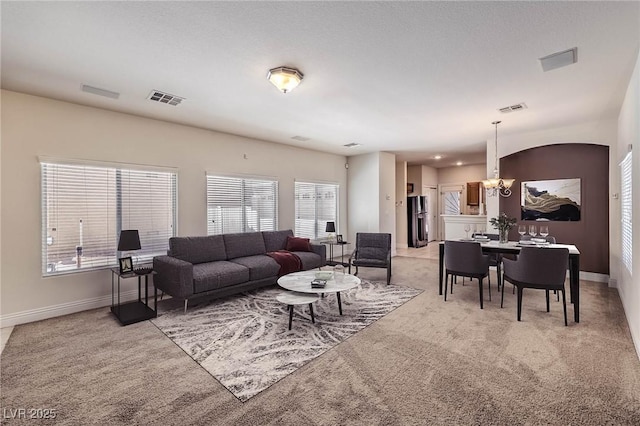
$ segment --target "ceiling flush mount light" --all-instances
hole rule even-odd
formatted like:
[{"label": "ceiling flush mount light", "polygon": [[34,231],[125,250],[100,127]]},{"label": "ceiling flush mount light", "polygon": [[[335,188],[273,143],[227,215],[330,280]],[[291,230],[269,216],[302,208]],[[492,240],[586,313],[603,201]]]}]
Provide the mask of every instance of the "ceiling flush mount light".
[{"label": "ceiling flush mount light", "polygon": [[350,148],[356,147],[361,145],[361,144],[353,142],[349,143],[342,146]]},{"label": "ceiling flush mount light", "polygon": [[439,160],[443,157],[440,155],[435,155],[434,158],[435,160]]},{"label": "ceiling flush mount light", "polygon": [[282,92],[286,94],[298,86],[304,77],[300,71],[294,68],[281,67],[270,69],[267,76],[268,80]]},{"label": "ceiling flush mount light", "polygon": [[508,197],[512,194],[510,188],[516,179],[508,179],[500,178],[498,172],[497,136],[497,128],[501,121],[496,121],[491,123],[495,126],[495,150],[494,177],[486,180],[482,181],[483,185],[486,190],[487,196],[495,196],[499,195],[504,197]]}]

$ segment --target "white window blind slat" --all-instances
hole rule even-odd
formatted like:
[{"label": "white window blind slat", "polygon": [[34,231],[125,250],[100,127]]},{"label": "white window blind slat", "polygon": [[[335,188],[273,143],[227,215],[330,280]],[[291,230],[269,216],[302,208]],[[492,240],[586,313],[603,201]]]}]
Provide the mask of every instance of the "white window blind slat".
[{"label": "white window blind slat", "polygon": [[303,182],[295,182],[295,235],[301,237],[315,239],[320,239],[329,236],[325,231],[327,222],[332,221],[337,223],[338,201],[338,185],[334,184],[327,184]]},{"label": "white window blind slat", "polygon": [[209,235],[219,234],[277,230],[278,190],[278,182],[274,180],[207,175],[207,231]]},{"label": "white window blind slat", "polygon": [[150,260],[153,256],[166,253],[169,238],[175,234],[176,190],[176,174],[169,172],[150,172],[75,164],[41,163],[42,217],[42,272],[44,276],[112,266],[117,264],[117,246],[120,229],[139,229],[142,249],[131,253],[139,262]]},{"label": "white window blind slat", "polygon": [[621,194],[620,198],[621,202],[622,258],[623,263],[631,275],[632,271],[632,254],[633,250],[632,237],[632,154],[630,151],[620,165],[621,169]]}]

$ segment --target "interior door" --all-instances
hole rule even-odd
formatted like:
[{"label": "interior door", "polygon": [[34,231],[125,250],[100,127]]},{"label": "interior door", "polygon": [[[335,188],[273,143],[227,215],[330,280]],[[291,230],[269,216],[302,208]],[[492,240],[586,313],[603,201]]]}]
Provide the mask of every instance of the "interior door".
[{"label": "interior door", "polygon": [[[451,215],[457,215],[461,214],[462,203],[463,185],[458,184],[456,185],[440,185],[440,214]],[[440,216],[439,225],[439,239],[444,241],[445,237],[444,220]]]}]

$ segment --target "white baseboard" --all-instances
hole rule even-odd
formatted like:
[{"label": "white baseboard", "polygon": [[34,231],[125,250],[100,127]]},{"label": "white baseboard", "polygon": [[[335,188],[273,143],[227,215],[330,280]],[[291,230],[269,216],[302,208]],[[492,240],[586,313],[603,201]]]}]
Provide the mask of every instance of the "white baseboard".
[{"label": "white baseboard", "polygon": [[596,273],[581,271],[579,275],[581,280],[583,280],[604,283],[609,283],[609,275],[605,274]]},{"label": "white baseboard", "polygon": [[[111,306],[111,294],[102,296],[39,308],[0,316],[0,328],[8,327],[42,320],[70,314],[92,309]],[[133,290],[121,293],[121,302],[125,302],[135,300],[138,296],[138,290]]]}]

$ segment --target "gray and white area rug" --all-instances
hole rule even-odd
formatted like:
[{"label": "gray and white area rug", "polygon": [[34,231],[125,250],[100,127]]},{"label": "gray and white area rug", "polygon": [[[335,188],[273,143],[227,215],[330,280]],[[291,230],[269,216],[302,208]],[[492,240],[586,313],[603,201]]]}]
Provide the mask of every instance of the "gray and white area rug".
[{"label": "gray and white area rug", "polygon": [[288,308],[276,300],[276,295],[286,290],[275,287],[262,289],[192,307],[184,314],[182,309],[165,312],[152,321],[158,328],[239,399],[244,402],[408,301],[423,291],[414,289],[363,280],[360,286],[349,291],[341,293],[343,316],[339,315],[336,294],[329,294],[314,303],[315,324],[311,322],[308,305],[295,305],[292,330],[288,330]]}]

